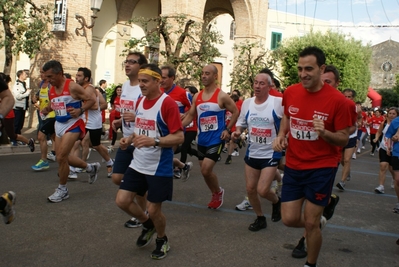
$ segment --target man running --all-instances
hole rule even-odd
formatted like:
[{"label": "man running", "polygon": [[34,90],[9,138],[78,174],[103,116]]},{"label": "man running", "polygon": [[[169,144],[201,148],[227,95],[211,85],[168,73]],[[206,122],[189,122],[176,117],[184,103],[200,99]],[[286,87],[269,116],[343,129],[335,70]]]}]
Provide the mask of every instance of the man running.
[{"label": "man running", "polygon": [[[190,124],[197,113],[197,119],[199,132],[198,137],[198,157],[202,174],[208,187],[212,194],[212,198],[208,205],[209,209],[218,209],[223,205],[224,189],[219,186],[218,179],[213,169],[220,155],[223,145],[223,140],[230,139],[231,129],[236,122],[239,115],[238,110],[233,100],[217,86],[216,82],[218,73],[217,68],[213,65],[208,65],[203,68],[201,78],[204,89],[194,97],[193,104],[183,120],[182,125],[186,126]],[[226,109],[232,113],[231,120],[227,127],[225,124],[225,117]]]}]

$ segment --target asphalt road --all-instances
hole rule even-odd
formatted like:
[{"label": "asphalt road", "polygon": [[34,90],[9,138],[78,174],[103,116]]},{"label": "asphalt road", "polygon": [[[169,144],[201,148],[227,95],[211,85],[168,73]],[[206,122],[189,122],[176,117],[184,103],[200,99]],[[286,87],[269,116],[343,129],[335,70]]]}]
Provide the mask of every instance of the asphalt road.
[{"label": "asphalt road", "polygon": [[[302,229],[287,228],[281,222],[271,223],[271,204],[264,200],[263,205],[269,227],[258,232],[251,232],[246,228],[256,219],[253,211],[240,212],[233,209],[245,196],[243,149],[239,157],[234,157],[231,165],[224,165],[225,153],[215,169],[225,193],[224,204],[220,210],[206,209],[211,196],[200,174],[197,161],[192,158],[194,168],[188,181],[184,183],[175,179],[173,201],[164,203],[163,209],[167,219],[166,231],[172,248],[167,257],[160,261],[151,260],[149,255],[155,247],[155,242],[140,250],[134,243],[142,230],[124,228],[123,223],[130,218],[115,205],[114,200],[118,188],[106,176],[106,168],[103,163],[98,181],[88,185],[86,174],[80,174],[79,179],[68,183],[70,198],[60,203],[49,203],[46,198],[53,193],[58,184],[57,163],[51,163],[49,171],[35,172],[29,167],[38,161],[40,155],[21,148],[12,150],[10,155],[5,153],[9,147],[0,148],[1,192],[12,190],[17,193],[16,218],[11,225],[0,225],[1,241],[1,253],[0,266],[54,266],[58,267],[71,266],[271,266],[303,266],[306,259],[295,259],[290,256],[302,233]],[[370,156],[366,150],[352,163],[352,177],[345,192],[333,191],[341,197],[334,216],[323,231],[323,244],[317,266],[388,266],[399,266],[399,246],[395,243],[399,236],[399,215],[391,212],[396,202],[396,197],[387,178],[385,195],[376,195],[373,190],[378,184],[378,158]],[[88,162],[102,161],[95,151]]]}]

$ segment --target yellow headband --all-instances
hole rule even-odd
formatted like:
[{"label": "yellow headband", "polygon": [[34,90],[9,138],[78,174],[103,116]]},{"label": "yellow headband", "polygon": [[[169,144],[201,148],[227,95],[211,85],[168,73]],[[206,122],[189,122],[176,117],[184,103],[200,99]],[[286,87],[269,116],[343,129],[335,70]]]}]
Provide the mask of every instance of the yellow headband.
[{"label": "yellow headband", "polygon": [[161,75],[158,73],[149,69],[140,69],[139,72],[139,74],[146,74],[151,76],[155,78],[156,79],[161,80]]}]

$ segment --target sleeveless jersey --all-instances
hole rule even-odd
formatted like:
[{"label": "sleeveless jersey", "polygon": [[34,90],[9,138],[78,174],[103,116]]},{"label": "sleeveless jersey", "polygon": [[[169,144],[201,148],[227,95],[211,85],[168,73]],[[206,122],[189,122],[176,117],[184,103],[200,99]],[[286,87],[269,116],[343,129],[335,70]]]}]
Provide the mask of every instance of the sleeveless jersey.
[{"label": "sleeveless jersey", "polygon": [[120,99],[120,110],[122,118],[122,125],[123,137],[127,137],[134,133],[135,122],[127,122],[123,120],[123,114],[126,110],[127,111],[134,113],[135,107],[137,101],[141,95],[141,90],[139,86],[138,85],[132,86],[130,85],[130,81],[127,81],[123,84],[122,89],[122,93]]},{"label": "sleeveless jersey", "polygon": [[[133,159],[129,167],[141,173],[154,176],[173,177],[173,152],[172,148],[150,147],[142,147],[139,149],[135,149],[133,153]],[[166,94],[162,94],[154,105],[150,109],[145,109],[143,106],[144,101],[146,101],[146,97],[143,97],[138,103],[136,111],[135,127],[134,131],[136,135],[146,135],[152,138],[160,138],[161,136],[165,136],[169,134],[168,126],[165,122],[161,109],[167,95]]]},{"label": "sleeveless jersey", "polygon": [[90,109],[85,111],[85,115],[84,119],[85,125],[86,128],[92,130],[98,129],[102,129],[102,116],[100,107],[99,98],[100,97],[96,96],[96,100],[98,108],[95,110]]},{"label": "sleeveless jersey", "polygon": [[[49,99],[49,87],[47,86],[43,86],[43,84],[42,83],[38,96],[39,94],[39,109],[40,111],[47,107],[50,100]],[[40,115],[43,120],[49,118],[53,118],[55,117],[55,113],[56,112],[52,111],[45,115],[40,112]]]},{"label": "sleeveless jersey", "polygon": [[269,96],[265,102],[261,104],[255,104],[255,97],[245,100],[243,104],[240,115],[237,121],[236,126],[248,128],[249,145],[246,152],[246,156],[250,158],[263,159],[279,159],[283,156],[281,152],[275,152],[272,148],[272,141],[277,136],[280,126],[281,119],[283,115],[282,98],[269,95]]},{"label": "sleeveless jersey", "polygon": [[203,91],[200,92],[196,100],[197,122],[199,132],[198,137],[198,145],[205,146],[211,146],[219,144],[222,142],[221,137],[222,132],[225,130],[225,109],[220,109],[218,102],[218,96],[221,89],[217,88],[212,96],[209,100],[205,101],[202,99]]},{"label": "sleeveless jersey", "polygon": [[56,121],[55,126],[56,136],[60,137],[69,130],[79,126],[84,134],[84,123],[81,116],[77,117],[78,118],[73,118],[68,111],[69,107],[70,108],[80,109],[82,105],[82,101],[74,99],[70,94],[69,87],[71,80],[67,79],[65,82],[64,87],[60,95],[56,93],[54,86],[51,87],[49,93],[49,98],[51,102],[51,107],[55,113],[55,117]]}]

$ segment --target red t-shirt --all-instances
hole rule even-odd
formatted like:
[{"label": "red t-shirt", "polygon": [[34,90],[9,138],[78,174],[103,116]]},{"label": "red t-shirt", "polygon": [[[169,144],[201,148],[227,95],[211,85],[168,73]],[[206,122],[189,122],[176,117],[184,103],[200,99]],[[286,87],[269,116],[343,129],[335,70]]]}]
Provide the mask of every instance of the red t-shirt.
[{"label": "red t-shirt", "polygon": [[283,97],[283,94],[277,90],[273,88],[272,87],[269,91],[269,95],[270,95],[278,97]]},{"label": "red t-shirt", "polygon": [[286,152],[286,165],[292,169],[301,170],[331,167],[337,167],[340,157],[340,151],[339,147],[329,144],[321,138],[319,138],[313,127],[313,117],[316,116],[324,120],[325,129],[333,132],[344,129],[353,125],[348,105],[345,97],[338,90],[327,84],[323,85],[322,89],[314,93],[308,92],[300,83],[290,86],[285,90],[283,98],[284,113],[289,119],[289,143]]},{"label": "red t-shirt", "polygon": [[370,134],[376,134],[379,128],[380,124],[384,121],[384,117],[382,116],[376,117],[374,114],[373,116],[368,118],[367,121],[367,122],[369,125],[370,130]]}]

